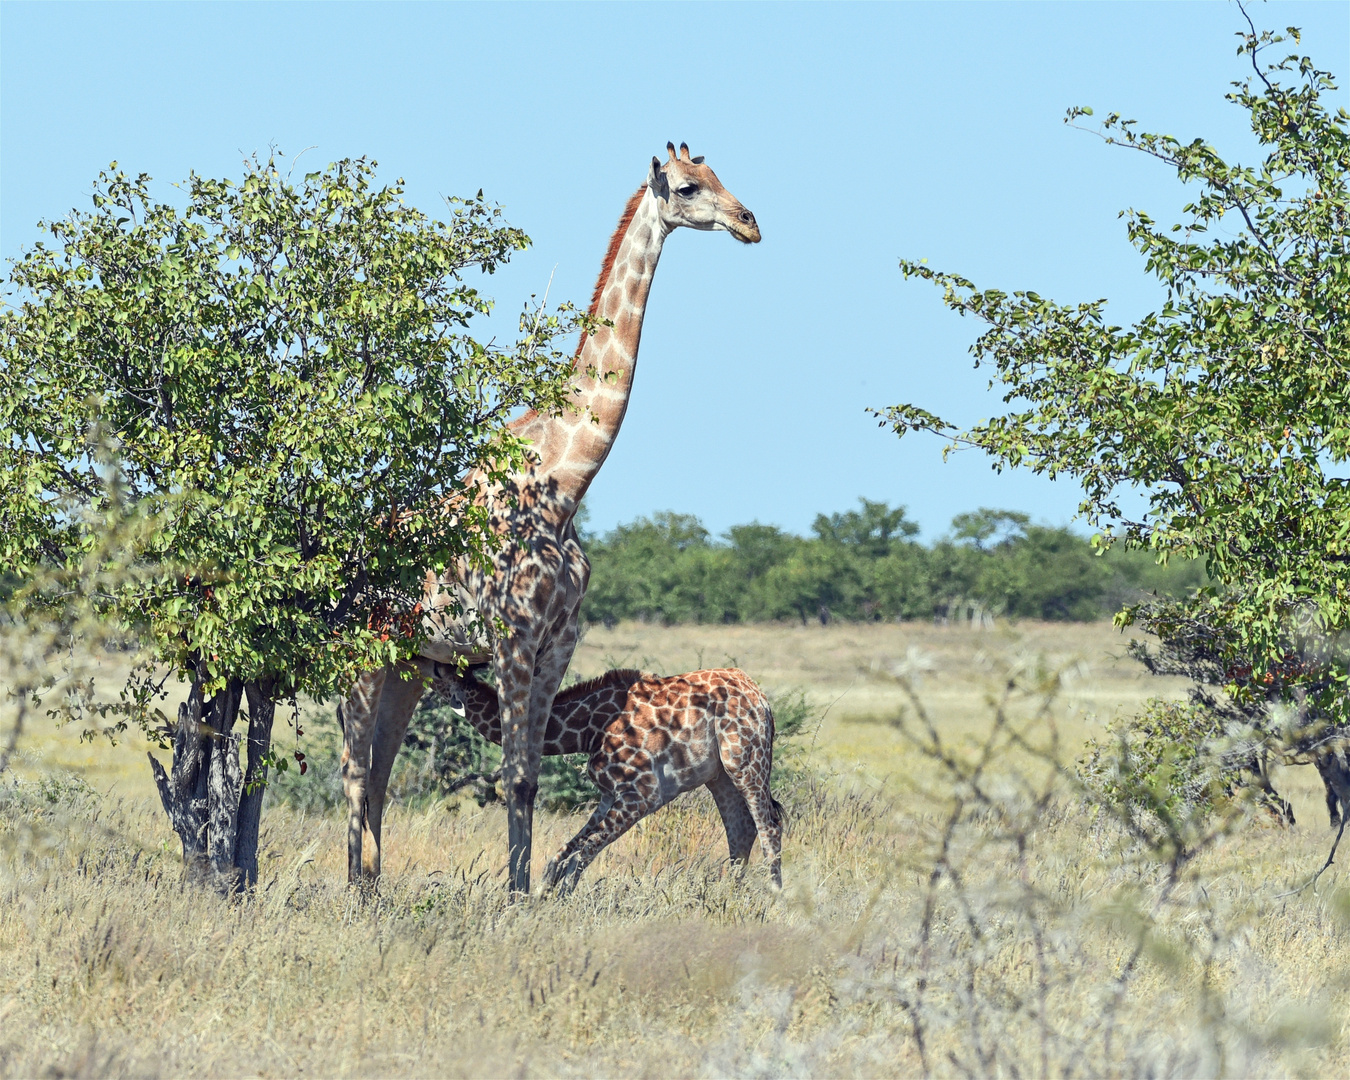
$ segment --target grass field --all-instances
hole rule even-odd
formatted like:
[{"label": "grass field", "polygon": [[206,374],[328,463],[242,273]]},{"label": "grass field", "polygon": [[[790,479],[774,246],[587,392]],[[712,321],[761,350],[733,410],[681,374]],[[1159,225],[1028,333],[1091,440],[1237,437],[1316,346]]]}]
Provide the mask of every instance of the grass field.
[{"label": "grass field", "polygon": [[[502,810],[462,800],[394,812],[387,826],[386,877],[376,898],[347,891],[339,816],[272,808],[264,820],[258,893],[227,905],[181,882],[178,842],[154,802],[142,748],[79,743],[70,732],[34,731],[0,809],[0,1072],[6,1075],[633,1075],[637,1076],[981,1074],[1328,1075],[1350,1072],[1346,898],[1336,866],[1311,889],[1282,897],[1323,863],[1330,839],[1316,776],[1307,768],[1276,779],[1301,822],[1286,830],[1257,815],[1175,867],[1079,798],[1029,753],[1003,751],[973,775],[998,694],[1015,677],[1005,714],[1040,745],[1054,726],[1063,760],[1150,695],[1185,691],[1146,677],[1124,654],[1124,639],[1107,625],[1027,625],[989,630],[919,626],[592,628],[576,654],[578,676],[626,665],[671,672],[736,663],[773,691],[801,688],[827,715],[791,752],[799,768],[779,793],[789,812],[781,895],[752,867],[743,879],[727,873],[711,801],[689,796],[646,821],[600,856],[574,896],[508,904],[504,895],[505,827]],[[925,752],[906,739],[916,715],[892,669],[918,674],[918,692],[951,754]],[[582,819],[543,814],[536,835],[536,870]],[[333,723],[327,707],[311,706],[307,728]]]},{"label": "grass field", "polygon": [[1184,695],[1183,681],[1154,679],[1126,655],[1127,638],[1108,624],[1022,624],[985,630],[926,624],[834,624],[827,626],[685,626],[665,628],[631,624],[589,630],[576,653],[573,666],[583,678],[612,667],[637,666],[668,673],[718,666],[741,666],[770,690],[802,689],[826,715],[815,742],[816,755],[834,772],[853,772],[877,785],[909,769],[905,747],[886,723],[904,708],[904,694],[890,669],[909,663],[925,705],[948,732],[965,733],[987,722],[989,695],[998,693],[1009,665],[1038,662],[1065,675],[1056,713],[1068,739],[1078,744],[1117,716],[1134,712],[1150,695]]}]

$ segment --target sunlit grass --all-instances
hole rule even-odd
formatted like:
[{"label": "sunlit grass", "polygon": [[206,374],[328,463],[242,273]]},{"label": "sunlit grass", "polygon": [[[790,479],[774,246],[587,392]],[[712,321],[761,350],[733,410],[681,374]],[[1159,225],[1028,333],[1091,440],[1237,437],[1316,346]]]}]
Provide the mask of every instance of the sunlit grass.
[{"label": "sunlit grass", "polygon": [[[650,817],[599,857],[572,898],[506,903],[504,812],[466,799],[393,810],[387,823],[386,874],[377,897],[364,899],[346,888],[341,815],[271,807],[264,818],[258,892],[231,904],[181,883],[178,841],[135,770],[148,768],[135,746],[89,750],[81,783],[27,762],[20,784],[5,787],[0,815],[0,1073],[7,1075],[912,1075],[922,1067],[910,1008],[922,978],[927,1062],[934,1072],[1344,1075],[1349,1070],[1346,905],[1337,866],[1312,889],[1281,897],[1321,864],[1330,838],[1315,773],[1305,768],[1277,781],[1299,810],[1299,828],[1278,828],[1259,817],[1202,855],[1174,893],[1164,898],[1151,863],[1113,821],[1062,788],[1014,835],[983,811],[969,816],[948,847],[962,885],[929,884],[951,801],[941,768],[906,744],[892,722],[906,701],[887,664],[922,669],[920,695],[955,746],[973,748],[991,720],[986,698],[1013,665],[1040,652],[1061,668],[1083,659],[1051,710],[1070,760],[1083,736],[1158,688],[1131,672],[1118,636],[1105,627],[1023,627],[1020,638],[926,627],[621,628],[589,634],[577,658],[582,675],[622,662],[675,671],[736,661],[773,689],[802,686],[831,710],[812,749],[816,771],[778,792],[788,809],[783,893],[772,892],[754,860],[744,880],[726,872],[720,824],[707,797],[688,797]],[[539,815],[534,870],[581,824],[578,815]],[[1121,998],[1112,998],[1141,919],[1157,918]],[[1032,723],[1037,700],[1015,694],[1009,716]],[[933,902],[929,943],[919,948],[926,898]],[[1017,815],[1018,795],[999,780],[993,786]],[[308,724],[332,723],[317,706]]]}]

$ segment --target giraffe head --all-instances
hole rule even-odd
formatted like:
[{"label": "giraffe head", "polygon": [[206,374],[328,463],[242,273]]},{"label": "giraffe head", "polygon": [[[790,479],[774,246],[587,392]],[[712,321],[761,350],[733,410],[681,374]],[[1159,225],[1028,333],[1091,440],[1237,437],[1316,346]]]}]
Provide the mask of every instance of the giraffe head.
[{"label": "giraffe head", "polygon": [[433,662],[430,688],[434,692],[459,701],[462,706],[464,693],[471,689],[480,689],[487,685],[476,676],[490,670],[491,664],[468,664],[461,673],[456,662],[447,663]]},{"label": "giraffe head", "polygon": [[724,188],[711,168],[705,165],[703,156],[691,157],[687,144],[681,143],[678,155],[673,144],[667,143],[669,159],[664,163],[653,157],[647,184],[658,201],[661,217],[667,228],[689,227],[701,230],[726,230],[742,243],[758,243],[762,237],[754,215]]}]

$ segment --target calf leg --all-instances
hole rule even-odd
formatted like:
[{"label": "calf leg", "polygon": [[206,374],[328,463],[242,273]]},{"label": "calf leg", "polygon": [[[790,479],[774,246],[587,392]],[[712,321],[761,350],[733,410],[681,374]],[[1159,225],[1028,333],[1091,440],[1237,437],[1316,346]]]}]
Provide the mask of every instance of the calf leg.
[{"label": "calf leg", "polygon": [[570,840],[548,864],[544,873],[545,887],[557,887],[559,895],[565,895],[573,889],[583,871],[606,846],[618,838],[660,805],[655,798],[644,796],[635,788],[630,787],[606,794],[586,825]]},{"label": "calf leg", "polygon": [[719,724],[719,754],[724,772],[747,808],[756,828],[774,886],[781,888],[781,809],[770,793],[769,779],[771,774],[774,731],[772,716],[762,696],[758,702],[748,702],[739,719],[728,718]]},{"label": "calf leg", "polygon": [[781,888],[781,809],[769,790],[769,763],[756,761],[743,768],[736,754],[725,754],[731,762],[723,761],[727,775],[747,807],[759,837],[763,854],[769,866],[771,878],[775,887]]},{"label": "calf leg", "polygon": [[766,778],[763,783],[742,791],[748,805],[759,835],[764,856],[769,866],[772,883],[777,889],[782,887],[781,868],[781,842],[782,828],[780,807],[770,794]]},{"label": "calf leg", "polygon": [[742,863],[748,860],[757,832],[756,825],[745,800],[725,771],[719,769],[717,775],[706,784],[713,797],[725,828],[730,858],[733,863]]}]

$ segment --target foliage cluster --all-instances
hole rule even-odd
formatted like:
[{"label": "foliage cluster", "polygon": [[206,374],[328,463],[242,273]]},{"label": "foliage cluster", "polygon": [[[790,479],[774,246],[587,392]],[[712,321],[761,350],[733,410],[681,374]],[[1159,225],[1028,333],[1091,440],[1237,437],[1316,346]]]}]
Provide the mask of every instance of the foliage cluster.
[{"label": "foliage cluster", "polygon": [[88,738],[100,729],[105,715],[94,689],[100,653],[117,653],[133,665],[144,660],[143,643],[122,622],[106,619],[102,599],[119,589],[135,589],[158,576],[158,568],[137,558],[156,526],[155,520],[134,512],[123,512],[116,474],[103,479],[111,509],[98,515],[86,509],[85,525],[95,536],[84,556],[63,566],[41,565],[20,579],[16,574],[0,597],[0,711],[12,719],[0,749],[0,775],[5,773],[31,715],[40,710],[45,720],[78,725]]},{"label": "foliage cluster", "polygon": [[1235,797],[1253,799],[1290,824],[1295,823],[1291,806],[1277,793],[1270,779],[1273,764],[1314,764],[1322,777],[1333,826],[1341,821],[1340,800],[1350,789],[1342,725],[1330,720],[1318,699],[1325,700],[1328,668],[1344,659],[1345,644],[1314,632],[1288,641],[1282,665],[1259,674],[1251,664],[1233,659],[1239,648],[1231,639],[1235,631],[1195,617],[1184,602],[1153,602],[1149,611],[1150,625],[1161,638],[1153,647],[1138,639],[1130,641],[1129,652],[1154,675],[1183,677],[1191,681],[1186,704],[1154,700],[1139,717],[1115,726],[1110,745],[1094,743],[1085,762],[1084,777],[1101,790],[1116,792],[1115,781],[1104,760],[1134,758],[1140,763],[1131,771],[1149,774],[1149,782],[1135,791],[1140,808],[1163,817],[1183,807],[1204,813]]},{"label": "foliage cluster", "polygon": [[[94,548],[97,533],[71,506],[108,511],[103,472],[115,466],[123,481],[122,498],[158,520],[140,559],[167,568],[157,579],[118,589],[102,599],[108,611],[145,626],[160,660],[213,691],[229,678],[274,681],[278,693],[330,693],[354,668],[388,660],[395,647],[379,618],[389,606],[420,595],[421,574],[465,556],[481,557],[489,542],[480,510],[457,498],[466,471],[481,467],[492,477],[520,460],[521,448],[502,429],[519,405],[561,402],[569,360],[549,347],[571,322],[531,316],[524,339],[510,351],[479,344],[466,331],[492,304],[464,279],[469,271],[491,272],[529,241],[481,197],[454,203],[448,224],[404,204],[401,184],[378,187],[369,161],[344,160],[294,182],[271,160],[248,162],[242,181],[189,178],[184,209],[151,200],[149,177],[106,172],[94,184],[94,210],[46,224],[52,243],[39,243],[14,265],[0,331],[0,564],[21,577],[41,565],[67,566]],[[109,457],[93,454],[92,432],[102,433]]]},{"label": "foliage cluster", "polygon": [[[293,181],[274,158],[248,160],[241,181],[190,176],[181,207],[152,200],[149,176],[128,176],[114,165],[94,182],[93,208],[44,225],[47,236],[12,265],[0,329],[0,588],[17,591],[23,619],[67,602],[62,589],[22,588],[25,582],[102,573],[100,586],[83,594],[97,619],[146,641],[120,702],[105,705],[115,733],[133,719],[175,749],[171,775],[152,759],[162,798],[190,861],[206,855],[220,880],[256,877],[257,817],[269,767],[272,720],[277,700],[346,690],[355,671],[388,662],[418,643],[415,609],[426,570],[485,559],[497,540],[466,485],[499,479],[522,462],[526,449],[505,425],[519,407],[559,408],[569,392],[571,359],[553,346],[578,320],[526,306],[519,341],[508,349],[478,343],[469,328],[492,304],[465,278],[493,271],[529,240],[482,197],[451,203],[448,223],[404,204],[402,184],[379,186],[373,162],[346,159]],[[130,516],[149,523],[134,549],[98,563],[110,522]],[[167,677],[192,684],[175,728],[153,706]]]},{"label": "foliage cluster", "polygon": [[1078,768],[1085,783],[1109,799],[1127,801],[1166,822],[1185,814],[1212,807],[1220,796],[1232,794],[1231,778],[1221,774],[1216,745],[1227,734],[1213,712],[1196,703],[1154,699],[1139,715],[1112,723],[1107,739],[1091,740]]},{"label": "foliage cluster", "polygon": [[[1248,17],[1237,52],[1251,71],[1226,97],[1246,113],[1262,158],[1253,166],[1231,163],[1209,142],[1142,132],[1136,122],[1111,113],[1098,131],[1107,144],[1145,154],[1170,169],[1192,194],[1183,221],[1165,228],[1142,210],[1126,210],[1127,236],[1164,292],[1162,306],[1125,328],[1108,321],[1106,300],[1063,305],[1030,291],[981,290],[961,276],[904,260],[903,274],[938,285],[949,308],[987,324],[972,349],[978,365],[988,365],[1010,411],[964,431],[915,405],[893,406],[882,417],[896,432],[929,431],[987,451],[998,468],[1025,465],[1044,475],[1073,477],[1086,491],[1080,511],[1112,541],[1165,557],[1202,559],[1212,584],[1188,596],[1132,604],[1119,618],[1159,635],[1163,667],[1197,680],[1197,734],[1239,720],[1292,756],[1328,752],[1350,731],[1350,652],[1335,645],[1350,626],[1350,409],[1350,120],[1333,77],[1297,53],[1266,64],[1260,54],[1299,34],[1258,32]],[[1143,513],[1128,512],[1127,494],[1145,494]],[[1239,754],[1228,760],[1235,778],[1249,766]],[[1066,120],[1074,124],[1092,111],[1076,107]]]},{"label": "foliage cluster", "polygon": [[586,540],[593,576],[582,610],[585,620],[611,625],[618,620],[718,623],[775,620],[979,619],[981,615],[1058,620],[1090,620],[1111,614],[1123,602],[1153,590],[1182,595],[1204,583],[1202,567],[1184,559],[1162,568],[1146,553],[1114,550],[1099,558],[1088,541],[1067,529],[1033,525],[1024,513],[985,509],[956,516],[949,536],[927,547],[914,539],[918,529],[901,508],[863,498],[860,509],[816,517],[811,537],[797,537],[773,526],[756,523],[732,527],[719,542],[691,514],[659,513]]}]

